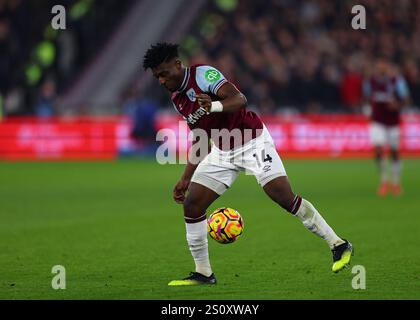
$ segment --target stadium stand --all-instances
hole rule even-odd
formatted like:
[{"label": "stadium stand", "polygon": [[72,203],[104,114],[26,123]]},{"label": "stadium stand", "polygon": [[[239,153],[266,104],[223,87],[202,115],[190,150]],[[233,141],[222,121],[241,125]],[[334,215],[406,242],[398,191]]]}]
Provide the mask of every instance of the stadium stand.
[{"label": "stadium stand", "polygon": [[416,1],[358,1],[367,9],[367,30],[354,30],[350,28],[352,15],[351,8],[355,4],[351,1],[305,0],[290,1],[284,0],[272,1],[269,6],[263,1],[226,1],[220,0],[211,2],[198,18],[190,33],[184,39],[182,43],[187,50],[186,55],[192,63],[205,62],[220,67],[229,78],[238,79],[251,104],[261,105],[261,112],[271,113],[281,106],[285,107],[290,106],[300,111],[318,112],[322,111],[335,112],[354,112],[361,104],[361,86],[362,78],[367,75],[376,56],[383,55],[398,65],[408,82],[414,105],[420,106],[420,79],[419,75],[420,55],[420,3]]},{"label": "stadium stand", "polygon": [[120,1],[104,0],[100,1],[90,0],[65,0],[60,2],[67,10],[66,20],[67,28],[58,32],[50,27],[50,23],[53,16],[51,9],[58,2],[50,0],[38,1],[0,0],[0,99],[5,115],[36,115],[47,116],[59,112],[50,106],[52,97],[62,94],[66,89],[70,87],[83,69],[100,51],[127,10],[133,4],[133,0]]},{"label": "stadium stand", "polygon": [[175,0],[167,1],[145,0],[61,0],[67,11],[67,30],[54,31],[50,26],[54,1],[0,0],[0,159],[113,159],[118,155],[135,155],[140,150],[152,155],[156,145],[153,138],[160,129],[169,128],[178,132],[182,140],[186,135],[172,106],[167,92],[156,84],[151,74],[142,70],[143,54],[150,44],[160,41],[179,42],[183,59],[187,64],[204,63],[217,67],[246,94],[250,108],[256,109],[270,127],[278,147],[289,155],[304,156],[370,156],[368,117],[363,111],[362,84],[378,55],[388,57],[407,81],[411,95],[411,106],[404,109],[402,132],[403,153],[412,156],[420,154],[419,126],[420,86],[420,2],[411,0],[393,1],[360,0],[367,10],[367,30],[351,30],[352,1],[304,0],[273,0],[269,1],[233,0]]},{"label": "stadium stand", "polygon": [[[207,63],[220,68],[232,81],[240,84],[250,104],[267,114],[280,111],[305,112],[313,113],[322,112],[359,112],[362,98],[361,82],[368,73],[373,61],[378,54],[384,55],[394,61],[407,80],[411,94],[413,106],[420,106],[420,5],[418,1],[404,0],[397,3],[389,0],[379,2],[364,0],[359,2],[367,8],[367,30],[351,30],[351,1],[303,0],[281,0],[271,1],[229,0],[195,1],[189,5],[183,0],[167,2],[152,1],[72,0],[60,1],[68,9],[68,29],[55,33],[50,27],[52,0],[38,1],[0,0],[0,104],[5,115],[20,115],[111,114],[122,113],[128,92],[154,99],[160,106],[168,106],[167,95],[151,84],[151,77],[141,70],[141,52],[155,39],[176,41],[181,43],[185,60],[189,63]],[[166,14],[165,19],[159,19],[159,28],[155,27],[158,19],[152,19],[157,13]],[[149,18],[141,16],[146,12]]]}]

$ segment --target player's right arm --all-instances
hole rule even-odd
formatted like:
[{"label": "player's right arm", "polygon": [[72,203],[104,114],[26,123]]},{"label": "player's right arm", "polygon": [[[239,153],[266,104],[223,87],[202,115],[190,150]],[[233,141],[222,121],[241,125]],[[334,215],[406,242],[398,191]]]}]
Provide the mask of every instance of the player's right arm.
[{"label": "player's right arm", "polygon": [[174,188],[173,193],[173,197],[176,202],[180,204],[184,203],[185,197],[186,191],[187,191],[193,175],[198,165],[199,164],[193,164],[189,162],[188,162],[185,168],[184,173],[181,178],[177,183]]},{"label": "player's right arm", "polygon": [[200,141],[200,138],[195,137],[190,150],[194,150],[194,157],[189,157],[188,161],[183,174],[181,178],[177,183],[174,188],[173,193],[173,197],[176,202],[180,204],[184,202],[187,191],[191,181],[193,175],[198,165],[201,161],[208,153],[210,151],[210,147],[208,138]]}]

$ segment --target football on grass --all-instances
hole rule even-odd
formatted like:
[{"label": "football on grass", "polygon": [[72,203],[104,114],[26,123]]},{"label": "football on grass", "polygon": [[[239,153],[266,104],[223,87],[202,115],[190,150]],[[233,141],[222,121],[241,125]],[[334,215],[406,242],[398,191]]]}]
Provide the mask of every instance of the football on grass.
[{"label": "football on grass", "polygon": [[224,208],[219,208],[212,212],[208,218],[207,223],[209,236],[220,243],[224,244],[231,243],[237,240],[239,236],[243,233],[244,228],[244,224],[243,219],[238,211],[234,209],[226,207],[222,207]]}]

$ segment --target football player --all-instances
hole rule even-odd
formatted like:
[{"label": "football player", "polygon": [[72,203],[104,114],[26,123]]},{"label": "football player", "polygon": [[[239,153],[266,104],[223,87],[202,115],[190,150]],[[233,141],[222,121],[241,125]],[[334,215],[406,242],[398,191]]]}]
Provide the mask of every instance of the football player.
[{"label": "football player", "polygon": [[[191,130],[203,130],[213,142],[212,150],[198,163],[188,163],[182,176],[175,186],[173,193],[174,200],[183,205],[187,241],[195,263],[195,271],[184,279],[171,281],[168,285],[216,284],[216,278],[211,267],[208,253],[206,209],[231,186],[241,171],[251,172],[269,197],[287,211],[298,218],[308,230],[325,240],[332,252],[333,259],[332,272],[338,272],[349,264],[353,250],[351,243],[337,235],[311,203],[292,191],[284,166],[276,150],[272,137],[258,115],[246,109],[247,99],[221,72],[212,66],[202,65],[184,66],[178,55],[178,44],[160,43],[151,46],[144,55],[143,66],[145,70],[150,69],[158,82],[172,94],[171,99],[175,109],[187,122]],[[224,139],[223,134],[214,139],[214,132],[234,132],[239,132],[242,139]]]}]

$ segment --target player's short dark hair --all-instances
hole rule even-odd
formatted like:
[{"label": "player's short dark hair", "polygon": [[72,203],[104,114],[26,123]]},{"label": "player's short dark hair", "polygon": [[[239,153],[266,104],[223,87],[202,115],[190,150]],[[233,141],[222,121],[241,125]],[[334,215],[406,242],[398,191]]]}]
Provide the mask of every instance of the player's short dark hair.
[{"label": "player's short dark hair", "polygon": [[145,71],[149,68],[154,68],[158,66],[162,63],[167,61],[173,58],[179,57],[178,51],[179,45],[175,44],[168,43],[158,43],[150,47],[146,52],[143,59],[143,67]]}]

